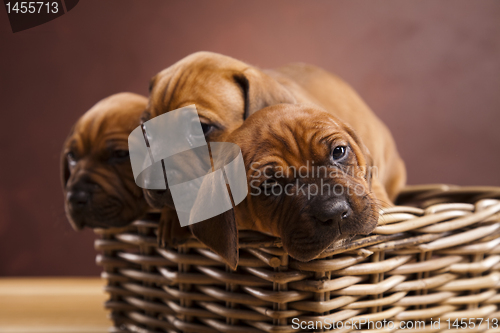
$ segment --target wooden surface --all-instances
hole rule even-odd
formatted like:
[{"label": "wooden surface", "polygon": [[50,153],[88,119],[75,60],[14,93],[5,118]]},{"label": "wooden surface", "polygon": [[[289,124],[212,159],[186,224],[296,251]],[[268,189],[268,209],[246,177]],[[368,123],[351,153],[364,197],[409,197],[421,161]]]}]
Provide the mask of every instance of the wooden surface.
[{"label": "wooden surface", "polygon": [[70,333],[83,333],[106,332],[112,323],[107,319],[107,313],[103,307],[103,302],[109,297],[102,291],[105,281],[99,278],[0,278],[0,332],[29,333],[33,332],[42,333],[48,332],[53,333],[65,332]]}]

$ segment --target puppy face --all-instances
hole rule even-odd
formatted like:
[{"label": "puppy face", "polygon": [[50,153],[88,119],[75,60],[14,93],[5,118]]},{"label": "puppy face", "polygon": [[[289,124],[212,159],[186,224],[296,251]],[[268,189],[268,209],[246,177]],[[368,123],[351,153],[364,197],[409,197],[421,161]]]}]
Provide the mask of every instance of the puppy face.
[{"label": "puppy face", "polygon": [[[164,113],[195,103],[207,142],[224,141],[228,134],[238,128],[249,115],[266,106],[281,103],[294,103],[294,98],[283,86],[263,72],[242,62],[223,55],[207,52],[198,52],[187,57],[156,75],[150,82],[150,97],[148,106],[143,118],[143,122]],[[152,206],[160,208],[166,205],[172,206],[172,199],[169,191],[145,190],[145,197]]]},{"label": "puppy face", "polygon": [[84,227],[117,227],[125,225],[145,214],[148,207],[143,197],[142,190],[134,182],[128,151],[128,136],[133,129],[138,126],[140,117],[146,106],[147,98],[129,93],[121,93],[109,97],[99,102],[78,120],[65,143],[61,158],[62,181],[65,198],[65,208],[66,214],[74,229],[80,230]]},{"label": "puppy face", "polygon": [[[247,119],[245,123],[228,137],[228,141],[235,143],[241,148],[245,165],[249,187],[249,194],[243,202],[234,208],[235,221],[240,229],[252,229],[265,232],[281,238],[285,250],[294,258],[301,261],[307,261],[316,257],[339,240],[348,238],[357,234],[367,234],[373,230],[378,220],[378,212],[375,200],[370,190],[370,158],[355,134],[350,128],[325,111],[303,106],[283,104],[266,108],[257,112]],[[193,225],[194,228],[210,229],[210,223],[217,229],[234,230],[227,221],[232,212],[219,217]],[[234,253],[233,245],[220,245],[216,251],[223,256]],[[213,237],[217,237],[217,231],[213,230]]]}]

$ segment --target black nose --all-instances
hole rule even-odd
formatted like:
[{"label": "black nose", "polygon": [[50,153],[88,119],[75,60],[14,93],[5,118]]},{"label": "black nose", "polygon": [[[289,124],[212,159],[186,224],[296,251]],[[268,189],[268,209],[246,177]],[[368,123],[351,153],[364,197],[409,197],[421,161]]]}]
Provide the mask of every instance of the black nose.
[{"label": "black nose", "polygon": [[334,201],[329,201],[325,202],[315,209],[314,216],[315,218],[324,223],[328,223],[339,222],[347,218],[351,215],[352,211],[349,205],[344,199],[340,200],[338,199]]},{"label": "black nose", "polygon": [[92,195],[95,191],[100,189],[100,186],[95,182],[87,175],[83,175],[70,187],[67,193],[67,200],[73,207],[78,208],[82,208],[87,205],[91,202]]},{"label": "black nose", "polygon": [[80,190],[75,190],[77,191],[72,191],[67,193],[68,200],[73,206],[81,208],[88,204],[90,200],[90,194],[88,191]]}]

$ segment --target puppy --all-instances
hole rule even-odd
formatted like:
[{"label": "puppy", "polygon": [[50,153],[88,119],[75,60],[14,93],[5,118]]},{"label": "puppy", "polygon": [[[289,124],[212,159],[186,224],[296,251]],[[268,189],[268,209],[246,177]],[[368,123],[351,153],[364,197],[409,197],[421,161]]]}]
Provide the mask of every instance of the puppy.
[{"label": "puppy", "polygon": [[[162,71],[152,78],[149,89],[150,95],[148,106],[142,118],[143,122],[162,114],[188,105],[195,104],[199,115],[205,137],[208,142],[224,141],[227,135],[240,126],[249,115],[266,106],[281,103],[294,103],[295,99],[281,84],[260,70],[241,61],[219,54],[208,52],[198,52],[186,57],[170,67]],[[162,221],[168,221],[159,225],[159,241],[161,245],[174,245],[182,243],[190,234],[178,226],[178,221],[175,214],[172,196],[168,188],[164,190],[145,190],[144,194],[147,201],[152,207],[159,208],[169,212],[166,217],[162,212]]]},{"label": "puppy", "polygon": [[[380,166],[380,177],[373,185],[373,192],[380,192],[377,199],[389,206],[405,182],[405,167],[398,154],[390,132],[367,106],[350,86],[334,75],[314,66],[303,64],[292,64],[272,70],[262,70],[232,58],[218,54],[207,52],[198,52],[187,57],[159,73],[150,81],[150,96],[148,106],[143,118],[145,120],[188,105],[195,104],[201,120],[203,131],[208,142],[226,141],[229,134],[241,126],[250,115],[265,107],[284,103],[309,105],[333,113],[345,122],[352,125],[359,136],[368,140],[363,140],[373,159],[373,164]],[[145,190],[146,200],[154,207],[173,207],[172,198],[168,189],[160,191]],[[198,239],[206,244],[212,241],[206,232],[196,232],[195,228],[202,228],[203,222],[192,226],[193,232]]]},{"label": "puppy", "polygon": [[[250,193],[244,201],[228,212],[191,226],[195,236],[206,241],[234,269],[238,261],[238,229],[251,229],[281,238],[284,249],[292,257],[300,261],[308,261],[318,256],[337,241],[357,235],[370,233],[377,224],[379,207],[390,205],[390,198],[395,190],[393,180],[384,184],[383,180],[404,177],[404,167],[398,156],[396,169],[387,168],[394,156],[386,155],[373,155],[367,147],[384,146],[390,145],[389,137],[377,134],[384,128],[377,128],[378,124],[373,124],[373,131],[363,130],[363,122],[354,122],[349,125],[334,114],[313,106],[282,104],[263,109],[248,118],[241,127],[228,136],[227,141],[237,144],[242,150]],[[371,149],[378,154],[378,149]]]},{"label": "puppy", "polygon": [[[143,122],[165,113],[188,105],[195,104],[199,115],[205,137],[208,142],[224,141],[226,136],[241,125],[249,115],[266,106],[281,103],[294,103],[295,99],[287,89],[274,79],[260,70],[241,61],[219,54],[208,52],[199,52],[188,56],[154,76],[150,83],[150,96],[147,109],[143,116]],[[159,208],[166,206],[173,207],[172,198],[168,189],[163,191],[153,190],[145,190],[145,198],[151,206]]]},{"label": "puppy", "polygon": [[128,137],[131,131],[139,125],[141,115],[147,106],[147,99],[142,96],[130,93],[118,93],[100,101],[82,116],[74,126],[64,145],[61,157],[61,172],[66,214],[73,228],[77,230],[87,227],[94,228],[119,227],[124,226],[145,214],[149,208],[144,198],[142,189],[137,186],[134,181],[128,151]]}]

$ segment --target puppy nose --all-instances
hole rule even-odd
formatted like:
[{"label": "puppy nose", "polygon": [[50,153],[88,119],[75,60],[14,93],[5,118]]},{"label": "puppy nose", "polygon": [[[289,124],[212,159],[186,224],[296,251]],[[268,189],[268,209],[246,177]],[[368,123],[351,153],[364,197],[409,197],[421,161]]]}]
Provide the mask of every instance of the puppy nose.
[{"label": "puppy nose", "polygon": [[76,191],[68,192],[68,201],[73,205],[78,207],[82,207],[86,205],[87,205],[90,200],[90,194],[88,191],[78,190]]},{"label": "puppy nose", "polygon": [[321,207],[317,208],[314,214],[315,218],[322,222],[326,223],[333,222],[339,222],[347,218],[351,215],[352,211],[348,203],[344,200],[337,200],[333,201],[329,201],[324,203]]}]

